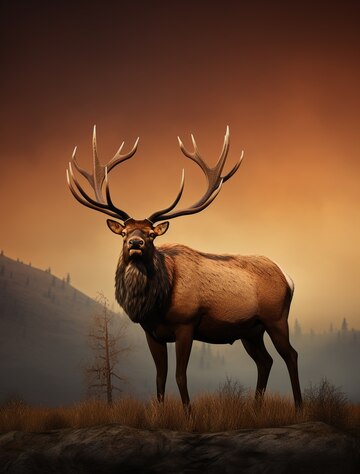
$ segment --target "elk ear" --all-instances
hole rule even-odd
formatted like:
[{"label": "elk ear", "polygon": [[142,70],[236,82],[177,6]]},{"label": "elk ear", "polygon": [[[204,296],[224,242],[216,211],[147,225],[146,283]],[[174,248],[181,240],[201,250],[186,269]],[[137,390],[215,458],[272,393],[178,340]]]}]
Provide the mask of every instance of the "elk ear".
[{"label": "elk ear", "polygon": [[107,224],[111,231],[115,233],[120,235],[123,230],[124,230],[125,226],[118,222],[110,219],[107,219]]},{"label": "elk ear", "polygon": [[169,225],[169,222],[166,221],[166,222],[161,223],[154,227],[154,232],[155,232],[157,236],[163,235],[168,229]]}]

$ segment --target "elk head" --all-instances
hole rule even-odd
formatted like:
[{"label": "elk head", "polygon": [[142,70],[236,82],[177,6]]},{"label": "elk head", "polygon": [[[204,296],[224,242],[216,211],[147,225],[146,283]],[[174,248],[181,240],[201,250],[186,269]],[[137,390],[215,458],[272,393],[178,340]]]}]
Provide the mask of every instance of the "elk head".
[{"label": "elk head", "polygon": [[[184,188],[184,170],[183,170],[180,188],[176,197],[170,206],[155,212],[143,220],[136,220],[132,218],[124,211],[116,207],[112,201],[109,188],[108,174],[115,166],[132,157],[136,153],[139,137],[132,148],[127,154],[121,154],[124,142],[114,156],[105,166],[100,164],[97,151],[96,136],[96,128],[94,125],[93,138],[93,173],[91,174],[81,168],[76,161],[76,146],[67,172],[67,181],[70,189],[75,198],[82,204],[90,208],[106,214],[118,220],[107,219],[107,224],[113,232],[123,237],[123,257],[129,261],[133,259],[151,259],[154,248],[154,239],[166,232],[169,226],[168,220],[176,217],[198,213],[210,205],[219,193],[223,184],[236,172],[242,162],[243,151],[239,160],[229,173],[224,176],[221,175],[229,151],[229,127],[227,127],[221,154],[216,165],[212,168],[207,165],[201,157],[193,135],[191,136],[194,149],[192,153],[187,151],[179,137],[178,138],[180,148],[185,155],[196,163],[203,171],[207,180],[207,189],[201,198],[195,203],[187,208],[179,210],[174,210],[182,195]],[[75,177],[73,170],[73,165],[88,182],[93,190],[95,199],[89,196]],[[105,181],[105,196],[102,188]],[[154,224],[160,221],[166,221],[156,225]]]},{"label": "elk head", "polygon": [[169,226],[168,222],[161,223],[155,226],[148,220],[137,221],[133,219],[129,219],[122,224],[108,218],[107,223],[110,229],[115,233],[123,237],[123,259],[126,264],[132,260],[137,261],[142,260],[151,261],[153,256],[154,246],[153,242],[156,237],[164,234],[167,230]]}]

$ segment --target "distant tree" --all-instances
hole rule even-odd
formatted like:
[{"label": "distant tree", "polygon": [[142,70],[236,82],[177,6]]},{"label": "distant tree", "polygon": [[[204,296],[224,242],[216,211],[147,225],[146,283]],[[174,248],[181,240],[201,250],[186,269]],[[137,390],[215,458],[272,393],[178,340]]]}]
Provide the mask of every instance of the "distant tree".
[{"label": "distant tree", "polygon": [[344,333],[348,331],[348,324],[346,318],[344,318],[342,322],[341,329],[342,332]]},{"label": "distant tree", "polygon": [[102,308],[93,315],[89,335],[89,343],[94,357],[93,362],[90,367],[86,368],[87,384],[89,393],[95,393],[98,395],[106,395],[107,404],[112,404],[114,390],[122,391],[114,382],[114,378],[122,383],[124,379],[116,372],[116,367],[121,359],[130,349],[125,340],[126,330],[127,326],[123,323],[115,334],[113,332],[113,313],[109,311],[109,304],[107,299],[103,294],[99,293],[96,299]]},{"label": "distant tree", "polygon": [[299,322],[298,319],[296,319],[294,325],[294,337],[298,339],[302,336],[302,330]]},{"label": "distant tree", "polygon": [[71,282],[70,273],[67,273],[66,280],[66,282],[69,286]]},{"label": "distant tree", "polygon": [[1,249],[0,256],[4,256],[4,251],[2,250]]}]

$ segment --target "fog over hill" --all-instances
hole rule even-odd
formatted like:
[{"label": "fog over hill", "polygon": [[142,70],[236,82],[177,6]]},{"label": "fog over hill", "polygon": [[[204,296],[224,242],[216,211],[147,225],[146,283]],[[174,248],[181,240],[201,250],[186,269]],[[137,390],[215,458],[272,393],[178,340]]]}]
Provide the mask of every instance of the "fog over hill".
[{"label": "fog over hill", "polygon": [[[50,405],[68,404],[82,399],[87,395],[84,380],[84,369],[91,359],[88,337],[91,317],[100,310],[99,304],[73,287],[68,278],[61,279],[51,274],[50,269],[44,271],[2,255],[0,257],[0,402],[12,396],[23,397],[28,403]],[[302,334],[299,323],[291,318],[290,325],[294,329],[291,342],[299,353],[300,379],[303,389],[310,383],[317,383],[324,377],[343,389],[350,399],[360,402],[360,375],[358,369],[358,362],[360,354],[360,332],[348,327],[342,315],[334,328],[323,334],[310,333]],[[217,346],[195,342],[189,363],[188,374],[190,395],[214,390],[229,377],[237,380],[246,387],[254,388],[256,381],[256,368],[239,341],[230,346]],[[155,393],[155,368],[146,343],[144,334],[140,326],[130,322],[124,313],[115,313],[114,318],[114,331],[124,320],[128,322],[125,342],[131,346],[131,351],[120,361],[117,372],[127,380],[121,385],[123,396],[133,396],[147,398]],[[272,390],[290,394],[290,383],[285,364],[276,353],[270,340],[266,337],[266,345],[275,360],[268,386]],[[168,391],[178,394],[174,374],[174,344],[168,344],[169,362]]]},{"label": "fog over hill", "polygon": [[83,359],[87,357],[86,340],[88,316],[98,308],[96,302],[79,292],[66,281],[53,276],[49,271],[43,271],[1,255],[0,260],[0,365],[1,381],[0,394],[2,398],[15,395],[20,396],[33,403],[68,403],[81,395],[82,383],[80,370]]}]

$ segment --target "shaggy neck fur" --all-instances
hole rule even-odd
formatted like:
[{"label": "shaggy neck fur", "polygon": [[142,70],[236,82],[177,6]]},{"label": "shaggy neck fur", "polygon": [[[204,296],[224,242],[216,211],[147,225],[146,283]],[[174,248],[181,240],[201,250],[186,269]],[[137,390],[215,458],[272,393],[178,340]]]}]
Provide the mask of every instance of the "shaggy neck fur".
[{"label": "shaggy neck fur", "polygon": [[142,259],[133,259],[129,263],[125,263],[123,255],[120,256],[115,278],[116,298],[119,303],[133,322],[145,324],[151,327],[155,326],[159,323],[169,307],[172,283],[172,275],[168,272],[165,261],[165,256],[155,249],[153,257],[149,262]]}]

